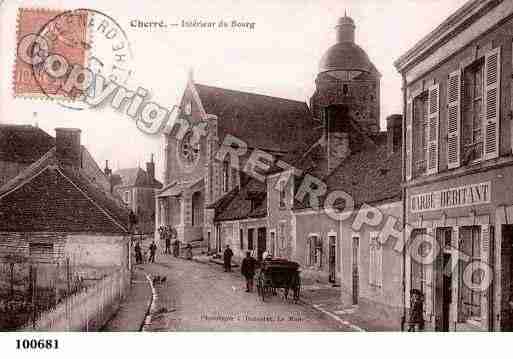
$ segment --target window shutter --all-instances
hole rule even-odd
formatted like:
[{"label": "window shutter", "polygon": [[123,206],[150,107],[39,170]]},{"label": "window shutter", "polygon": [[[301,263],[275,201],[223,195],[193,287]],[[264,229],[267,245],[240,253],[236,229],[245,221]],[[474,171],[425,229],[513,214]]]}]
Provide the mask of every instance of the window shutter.
[{"label": "window shutter", "polygon": [[[492,227],[489,225],[481,225],[480,242],[480,251],[481,261],[490,266],[491,249],[492,233]],[[489,301],[490,289],[489,287],[481,292],[481,324],[483,329],[487,329],[488,325],[489,317],[489,306],[492,301]]]},{"label": "window shutter", "polygon": [[484,150],[484,159],[486,160],[498,157],[499,151],[499,130],[500,96],[500,69],[501,67],[500,46],[487,53],[485,57],[485,67],[484,116],[483,126]]},{"label": "window shutter", "polygon": [[373,285],[374,283],[374,278],[375,258],[375,254],[374,241],[372,237],[370,240],[370,245],[369,250],[370,248],[369,259],[369,284]]},{"label": "window shutter", "polygon": [[312,242],[312,238],[310,237],[308,237],[307,242],[307,255],[306,262],[309,267],[311,264]]},{"label": "window shutter", "polygon": [[379,287],[382,287],[383,277],[383,245],[376,241],[377,245],[378,252],[377,255],[378,260],[377,263],[378,263],[377,268],[377,283]]},{"label": "window shutter", "polygon": [[439,84],[435,84],[429,88],[428,99],[428,147],[427,170],[427,174],[433,174],[438,172],[438,150],[439,116]]},{"label": "window shutter", "polygon": [[447,152],[448,169],[460,167],[460,135],[461,113],[460,99],[461,95],[461,71],[459,70],[450,74],[448,79],[447,102],[447,141],[448,145]]},{"label": "window shutter", "polygon": [[412,179],[412,132],[413,110],[413,102],[412,98],[407,99],[406,118],[406,128],[405,143],[406,149],[405,158],[405,162],[406,170],[405,168],[406,176],[406,180],[408,181]]}]

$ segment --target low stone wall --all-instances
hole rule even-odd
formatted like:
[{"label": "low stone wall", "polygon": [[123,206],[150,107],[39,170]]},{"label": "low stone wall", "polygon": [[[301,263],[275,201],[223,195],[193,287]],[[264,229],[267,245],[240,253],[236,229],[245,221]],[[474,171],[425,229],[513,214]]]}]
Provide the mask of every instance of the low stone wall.
[{"label": "low stone wall", "polygon": [[53,309],[42,313],[35,319],[20,329],[23,331],[96,331],[102,328],[107,322],[118,310],[120,303],[127,294],[130,288],[130,271],[123,269],[119,270],[108,276],[102,279],[95,285],[89,287],[85,290],[67,298],[66,298]]}]

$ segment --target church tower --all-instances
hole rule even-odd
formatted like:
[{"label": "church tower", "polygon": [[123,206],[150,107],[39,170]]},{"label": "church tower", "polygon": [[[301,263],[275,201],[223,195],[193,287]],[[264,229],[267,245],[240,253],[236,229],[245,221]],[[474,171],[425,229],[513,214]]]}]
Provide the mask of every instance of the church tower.
[{"label": "church tower", "polygon": [[314,117],[322,121],[324,129],[324,137],[326,141],[329,161],[329,171],[335,167],[352,152],[351,136],[354,131],[351,126],[356,123],[363,133],[371,136],[379,132],[380,96],[380,74],[363,49],[355,43],[355,33],[356,27],[353,19],[346,15],[339,19],[335,27],[336,37],[336,43],[327,50],[320,60],[319,69],[316,79],[316,89],[310,100],[310,106]]}]

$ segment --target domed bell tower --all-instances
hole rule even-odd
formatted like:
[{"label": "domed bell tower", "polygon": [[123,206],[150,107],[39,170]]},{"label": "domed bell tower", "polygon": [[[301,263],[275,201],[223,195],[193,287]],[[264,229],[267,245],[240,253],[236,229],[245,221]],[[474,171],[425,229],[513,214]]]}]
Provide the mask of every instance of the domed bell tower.
[{"label": "domed bell tower", "polygon": [[316,89],[310,101],[311,109],[314,116],[322,121],[327,148],[329,171],[338,166],[342,160],[351,153],[354,134],[354,125],[358,126],[362,132],[373,135],[379,132],[379,112],[380,74],[363,49],[355,43],[355,33],[356,27],[354,21],[347,15],[339,19],[335,27],[336,35],[336,43],[328,49],[321,59],[316,80]]}]

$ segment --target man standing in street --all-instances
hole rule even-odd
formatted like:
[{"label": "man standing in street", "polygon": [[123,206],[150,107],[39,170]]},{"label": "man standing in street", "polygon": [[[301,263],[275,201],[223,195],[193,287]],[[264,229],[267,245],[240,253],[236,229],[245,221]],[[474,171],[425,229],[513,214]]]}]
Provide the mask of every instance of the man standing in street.
[{"label": "man standing in street", "polygon": [[226,245],[226,248],[224,252],[223,257],[224,262],[225,272],[231,272],[231,259],[233,256],[233,252],[230,248],[229,245]]},{"label": "man standing in street", "polygon": [[246,256],[243,260],[241,264],[241,274],[245,277],[246,281],[246,292],[252,292],[253,288],[253,280],[255,273],[256,264],[256,260],[252,257],[250,251],[246,251]]},{"label": "man standing in street", "polygon": [[155,261],[155,256],[157,248],[157,247],[154,240],[153,240],[149,248],[150,252],[150,256],[148,262],[150,263],[154,263]]}]

